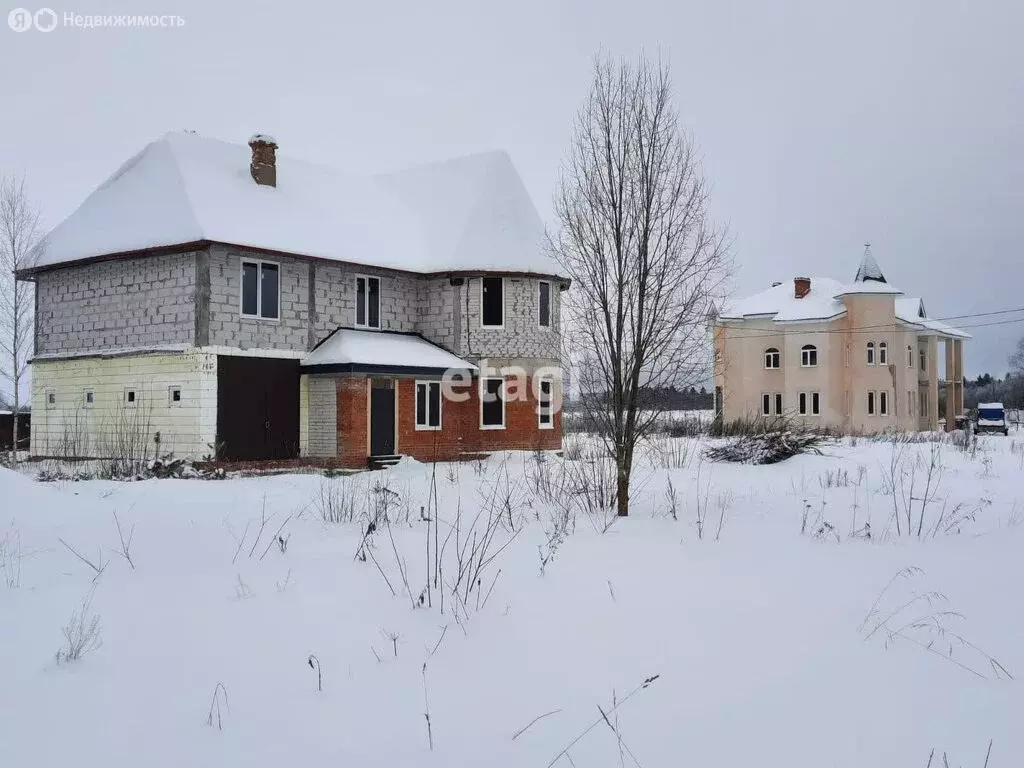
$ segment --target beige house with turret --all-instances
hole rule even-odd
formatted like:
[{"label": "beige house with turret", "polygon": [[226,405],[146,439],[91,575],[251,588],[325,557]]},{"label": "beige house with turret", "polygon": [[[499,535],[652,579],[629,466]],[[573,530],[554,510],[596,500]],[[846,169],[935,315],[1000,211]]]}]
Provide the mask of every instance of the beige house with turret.
[{"label": "beige house with turret", "polygon": [[922,299],[910,297],[888,283],[868,247],[853,282],[846,284],[830,278],[799,277],[722,308],[713,318],[716,407],[724,421],[781,419],[809,427],[819,426],[850,433],[932,430],[939,429],[940,354],[943,359],[946,391],[945,426],[951,430],[963,410],[963,343],[970,335],[928,316]]}]

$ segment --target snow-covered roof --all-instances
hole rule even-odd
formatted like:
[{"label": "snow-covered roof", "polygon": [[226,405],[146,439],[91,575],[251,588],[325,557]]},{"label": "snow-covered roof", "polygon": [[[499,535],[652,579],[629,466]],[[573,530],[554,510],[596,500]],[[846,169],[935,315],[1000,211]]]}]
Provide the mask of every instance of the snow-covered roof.
[{"label": "snow-covered roof", "polygon": [[834,279],[821,277],[810,277],[810,291],[801,298],[796,298],[793,282],[782,283],[742,300],[727,305],[718,313],[721,319],[739,319],[751,317],[763,317],[770,318],[778,322],[796,322],[833,319],[842,316],[846,311],[845,306],[841,300],[836,298],[843,288],[842,284]]},{"label": "snow-covered roof", "polygon": [[400,372],[440,374],[447,370],[470,372],[477,370],[476,366],[415,334],[342,328],[337,330],[301,360],[300,367],[307,372]]},{"label": "snow-covered roof", "polygon": [[1003,409],[1004,407],[1001,402],[993,402],[989,403],[978,403],[978,409]]},{"label": "snow-covered roof", "polygon": [[851,284],[844,284],[831,278],[817,277],[808,278],[811,290],[801,298],[796,297],[794,283],[779,283],[755,295],[726,305],[717,313],[717,320],[767,319],[781,323],[817,322],[834,320],[847,314],[843,297],[850,295],[869,294],[894,297],[895,317],[901,321],[940,335],[968,339],[970,334],[939,321],[928,318],[921,298],[903,296],[903,292],[886,282],[869,248],[866,248],[855,282]]},{"label": "snow-covered roof", "polygon": [[913,297],[903,297],[895,299],[895,315],[897,319],[909,324],[931,331],[943,336],[950,336],[965,339],[971,338],[970,334],[938,320],[928,318],[922,299]]},{"label": "snow-covered roof", "polygon": [[861,283],[869,281],[886,282],[885,277],[871,251],[870,245],[866,245],[862,259],[854,279],[854,283]]},{"label": "snow-covered roof", "polygon": [[902,291],[884,281],[868,280],[870,281],[856,281],[851,284],[844,285],[836,295],[838,296],[862,294],[891,295],[895,296],[902,295]]},{"label": "snow-covered roof", "polygon": [[326,166],[276,154],[277,187],[259,185],[250,176],[251,148],[184,132],[171,132],[146,146],[89,195],[80,207],[50,233],[36,263],[41,267],[157,247],[211,241],[420,273],[459,271],[506,271],[565,276],[543,247],[543,223],[508,155],[503,152],[480,153],[373,177],[355,177]]}]

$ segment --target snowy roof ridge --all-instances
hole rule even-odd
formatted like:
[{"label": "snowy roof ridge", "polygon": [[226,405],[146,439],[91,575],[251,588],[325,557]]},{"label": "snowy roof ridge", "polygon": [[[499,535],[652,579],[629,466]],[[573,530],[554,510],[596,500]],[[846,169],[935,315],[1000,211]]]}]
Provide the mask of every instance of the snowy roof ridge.
[{"label": "snowy roof ridge", "polygon": [[564,273],[543,248],[543,223],[509,156],[503,151],[482,152],[373,176],[354,176],[325,165],[277,154],[277,187],[257,185],[250,176],[251,151],[248,146],[175,130],[146,145],[86,198],[76,211],[51,231],[35,268],[206,241],[418,273],[469,271],[515,272],[564,277]]}]

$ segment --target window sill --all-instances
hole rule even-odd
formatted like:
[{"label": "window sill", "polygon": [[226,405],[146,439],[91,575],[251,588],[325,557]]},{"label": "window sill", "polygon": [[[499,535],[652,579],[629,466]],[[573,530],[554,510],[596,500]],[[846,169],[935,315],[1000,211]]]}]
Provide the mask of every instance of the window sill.
[{"label": "window sill", "polygon": [[539,424],[538,427],[539,430],[543,430],[547,431],[549,430],[553,430],[554,426],[552,422],[548,424]]},{"label": "window sill", "polygon": [[244,320],[249,320],[256,321],[279,324],[282,320],[279,318],[270,318],[253,315],[240,314],[240,318]]},{"label": "window sill", "polygon": [[414,431],[421,432],[425,432],[442,431],[442,425],[433,426],[419,425],[417,424]]},{"label": "window sill", "polygon": [[505,424],[497,425],[485,425],[481,424],[479,428],[481,430],[485,430],[489,431],[494,430],[505,430],[506,428]]}]

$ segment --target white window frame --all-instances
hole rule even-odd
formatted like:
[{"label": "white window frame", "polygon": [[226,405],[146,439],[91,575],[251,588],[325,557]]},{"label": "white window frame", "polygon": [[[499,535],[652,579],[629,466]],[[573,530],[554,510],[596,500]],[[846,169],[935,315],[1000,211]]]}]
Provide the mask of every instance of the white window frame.
[{"label": "white window frame", "polygon": [[[283,271],[279,262],[268,260],[245,257],[240,259],[239,272],[239,313],[242,318],[271,322],[281,322],[281,296],[283,277]],[[262,317],[262,272],[264,264],[275,266],[278,274],[277,291],[277,317]],[[244,312],[244,267],[247,264],[257,265],[257,285],[256,289],[257,307],[256,314],[248,314]]]},{"label": "white window frame", "polygon": [[[506,383],[503,377],[479,377],[479,398],[480,402],[479,413],[479,428],[482,430],[505,430],[507,423]],[[502,419],[501,424],[495,425],[485,425],[483,421],[484,415],[484,399],[487,394],[487,382],[492,380],[501,381],[501,395],[500,399],[502,406]]]},{"label": "white window frame", "polygon": [[55,389],[49,388],[44,391],[44,405],[46,410],[53,409],[57,406],[57,398]]},{"label": "white window frame", "polygon": [[[818,363],[818,349],[816,345],[810,344],[806,344],[801,347],[801,367],[808,368],[817,367]],[[811,358],[813,354],[813,362],[810,362]]]},{"label": "white window frame", "polygon": [[[765,370],[779,370],[781,367],[781,353],[779,349],[774,347],[764,348],[763,355],[763,365]],[[769,365],[769,356],[770,354],[774,356],[775,365]]]},{"label": "white window frame", "polygon": [[782,393],[773,393],[773,403],[775,407],[775,416],[782,416],[784,413],[784,402]]},{"label": "white window frame", "polygon": [[[552,286],[550,281],[540,280],[538,284],[538,327],[542,329],[551,329],[553,326],[552,317],[553,313],[552,300]],[[542,286],[547,286],[548,296],[548,324],[542,324],[540,315]]]},{"label": "white window frame", "polygon": [[[84,390],[82,397],[82,408],[92,409],[95,404],[95,390]],[[89,399],[91,394],[92,400]]]},{"label": "white window frame", "polygon": [[[762,393],[762,399],[761,406],[762,416],[771,416],[772,397],[772,393]],[[765,406],[767,402],[767,409]]]},{"label": "white window frame", "polygon": [[876,362],[876,350],[874,341],[869,341],[866,345],[866,364],[869,366],[875,366]]},{"label": "white window frame", "polygon": [[868,390],[866,399],[867,413],[868,416],[875,416],[877,413],[877,393],[873,390]]},{"label": "white window frame", "polygon": [[[441,431],[443,426],[443,401],[441,381],[437,380],[415,380],[414,385],[414,402],[413,406],[415,431]],[[430,385],[436,385],[438,393],[438,423],[436,427],[429,424],[430,398]],[[418,407],[419,401],[418,393],[421,386],[426,389],[425,403],[426,413],[422,414],[423,421],[421,424]]]},{"label": "white window frame", "polygon": [[[820,392],[816,391],[799,392],[798,407],[799,416],[820,416]],[[818,407],[815,409],[815,397],[817,397],[818,403]]]},{"label": "white window frame", "polygon": [[907,345],[907,369],[914,369],[914,354],[912,345]]},{"label": "white window frame", "polygon": [[[175,407],[173,408],[181,407],[184,401],[184,388],[180,385],[174,384],[168,386],[168,403],[169,407]],[[179,394],[179,398],[176,402],[173,396],[175,390],[177,390]]]},{"label": "white window frame", "polygon": [[[538,379],[537,390],[537,397],[538,403],[537,407],[538,423],[538,429],[545,430],[550,430],[554,428],[554,411],[553,407],[554,393],[554,381],[552,377],[542,377]],[[548,421],[546,424],[541,420],[544,412],[541,402],[543,382],[549,385],[548,403],[547,410]]]},{"label": "white window frame", "polygon": [[[507,295],[507,280],[503,277],[486,276],[479,279],[479,324],[481,329],[501,330],[505,328],[506,310],[506,306],[505,299]],[[486,279],[496,279],[501,280],[502,299],[501,306],[502,321],[500,325],[489,325],[484,323],[484,283]]]},{"label": "white window frame", "polygon": [[888,343],[883,341],[878,343],[878,365],[883,366],[888,365]]},{"label": "white window frame", "polygon": [[[123,391],[122,402],[125,408],[133,408],[138,406],[139,402],[139,389],[135,386],[131,386],[127,387],[124,387]],[[131,400],[129,400],[129,393],[131,393]]]},{"label": "white window frame", "polygon": [[[379,276],[358,273],[354,275],[355,281],[354,315],[353,319],[355,328],[370,330],[380,330],[382,326],[381,302],[382,298],[382,282]],[[370,293],[370,280],[376,280],[378,285],[377,298],[377,316],[378,324],[374,326],[369,324],[370,313],[369,309]],[[365,294],[366,305],[364,308],[364,323],[358,323],[358,303],[359,299],[358,282],[361,279],[365,281]]]},{"label": "white window frame", "polygon": [[927,372],[927,365],[926,350],[920,349],[918,354],[919,362],[921,371]]},{"label": "white window frame", "polygon": [[878,416],[886,416],[890,415],[888,406],[889,404],[888,390],[878,390]]}]

